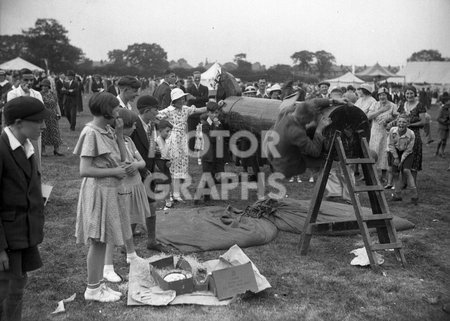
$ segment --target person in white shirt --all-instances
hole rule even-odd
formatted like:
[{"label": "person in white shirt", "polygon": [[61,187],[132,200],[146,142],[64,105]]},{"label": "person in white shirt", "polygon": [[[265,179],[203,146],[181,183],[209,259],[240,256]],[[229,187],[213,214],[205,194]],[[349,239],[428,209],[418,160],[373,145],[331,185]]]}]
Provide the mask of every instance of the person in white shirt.
[{"label": "person in white shirt", "polygon": [[132,110],[131,102],[133,102],[135,98],[139,95],[139,89],[141,86],[141,82],[134,77],[130,76],[123,76],[118,82],[119,89],[120,93],[117,97],[119,101],[122,108],[127,108],[128,110]]}]

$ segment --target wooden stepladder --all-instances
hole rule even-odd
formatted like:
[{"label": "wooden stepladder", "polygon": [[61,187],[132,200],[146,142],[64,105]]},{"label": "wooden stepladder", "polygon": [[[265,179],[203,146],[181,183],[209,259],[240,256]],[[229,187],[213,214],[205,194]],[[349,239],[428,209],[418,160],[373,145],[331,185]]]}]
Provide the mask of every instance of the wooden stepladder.
[{"label": "wooden stepladder", "polygon": [[[393,224],[393,217],[389,210],[384,192],[384,188],[381,184],[378,177],[375,166],[376,161],[371,157],[367,140],[365,137],[359,136],[362,158],[347,158],[345,152],[342,141],[340,132],[336,130],[325,163],[321,171],[313,193],[313,197],[311,202],[300,242],[300,255],[306,255],[312,235],[327,231],[339,231],[353,229],[359,229],[369,258],[371,267],[377,271],[379,267],[375,254],[376,251],[390,249],[394,249],[397,259],[402,262],[403,267],[407,267],[401,241],[398,239],[395,227]],[[356,219],[351,221],[340,221],[328,223],[316,223],[330,171],[336,154],[337,154],[342,171],[351,199]],[[351,178],[350,166],[356,164],[361,164],[365,185],[357,186]],[[373,215],[363,214],[358,193],[368,192],[368,194]],[[369,228],[375,228],[378,236],[379,243],[372,243],[369,232]]]}]

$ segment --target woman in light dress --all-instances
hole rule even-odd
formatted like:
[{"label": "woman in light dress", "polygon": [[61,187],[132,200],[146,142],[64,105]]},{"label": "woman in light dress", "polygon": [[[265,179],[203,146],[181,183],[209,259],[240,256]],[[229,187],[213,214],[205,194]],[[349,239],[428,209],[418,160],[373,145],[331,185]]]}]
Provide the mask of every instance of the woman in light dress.
[{"label": "woman in light dress", "polygon": [[[163,118],[168,120],[173,126],[171,134],[167,141],[167,147],[169,151],[171,162],[170,170],[172,177],[173,185],[173,201],[182,202],[180,189],[181,185],[181,181],[188,177],[188,169],[189,157],[188,144],[187,121],[188,117],[193,114],[206,112],[206,107],[197,108],[197,107],[193,105],[189,107],[185,105],[187,95],[180,88],[176,88],[171,91],[171,105],[158,112],[158,118]],[[195,131],[191,136],[195,138]]]},{"label": "woman in light dress", "polygon": [[397,105],[387,100],[388,89],[382,86],[378,91],[378,95],[379,101],[372,105],[369,109],[367,114],[369,121],[372,121],[370,141],[369,144],[369,148],[377,153],[378,157],[376,165],[377,169],[381,171],[381,179],[384,184],[385,182],[388,168],[387,149],[388,129],[389,123],[395,119],[397,115]]}]

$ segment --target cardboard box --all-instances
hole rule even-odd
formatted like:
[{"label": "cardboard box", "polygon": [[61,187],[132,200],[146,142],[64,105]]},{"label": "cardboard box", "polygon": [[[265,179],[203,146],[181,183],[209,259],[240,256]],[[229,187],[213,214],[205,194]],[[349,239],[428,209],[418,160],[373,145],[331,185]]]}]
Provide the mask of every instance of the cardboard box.
[{"label": "cardboard box", "polygon": [[219,270],[213,271],[209,281],[209,288],[218,298],[220,300],[228,299],[233,297],[238,294],[244,293],[248,290],[254,292],[258,292],[258,289],[251,262],[237,266],[233,266]]},{"label": "cardboard box", "polygon": [[[151,267],[150,268],[151,275],[158,284],[161,289],[166,290],[175,290],[177,295],[188,293],[194,292],[194,284],[192,276],[192,269],[189,263],[182,258],[178,261],[175,267],[174,261],[174,257],[170,256],[150,263]],[[180,269],[191,273],[191,277],[186,279],[169,282],[165,281],[162,276],[158,273],[158,269]]]}]

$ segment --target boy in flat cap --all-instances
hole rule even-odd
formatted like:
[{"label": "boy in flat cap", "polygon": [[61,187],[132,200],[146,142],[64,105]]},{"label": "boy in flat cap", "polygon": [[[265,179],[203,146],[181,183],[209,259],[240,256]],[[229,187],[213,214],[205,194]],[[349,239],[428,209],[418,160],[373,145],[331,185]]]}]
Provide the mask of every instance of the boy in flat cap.
[{"label": "boy in flat cap", "polygon": [[35,159],[34,152],[30,139],[37,139],[45,126],[44,119],[51,115],[40,100],[30,97],[18,97],[9,101],[4,108],[5,127],[0,137],[0,319],[4,316],[4,320],[21,320],[23,291],[27,282],[27,272],[40,268],[42,264],[37,246],[43,241],[44,207],[40,176]]},{"label": "boy in flat cap", "polygon": [[118,85],[120,93],[117,97],[120,103],[120,106],[129,110],[132,110],[131,102],[139,95],[138,91],[141,86],[141,82],[134,77],[130,76],[124,76],[118,81]]}]

